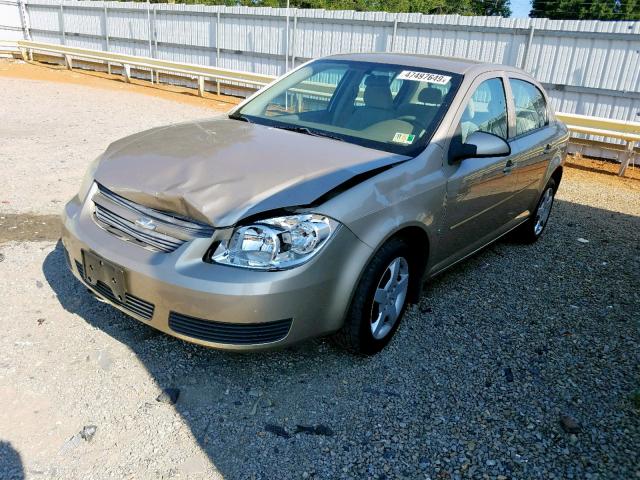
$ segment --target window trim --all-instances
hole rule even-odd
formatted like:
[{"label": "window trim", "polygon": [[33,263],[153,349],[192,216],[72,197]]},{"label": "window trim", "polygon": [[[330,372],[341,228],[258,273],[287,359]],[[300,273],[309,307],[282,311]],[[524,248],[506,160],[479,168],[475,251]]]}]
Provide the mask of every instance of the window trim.
[{"label": "window trim", "polygon": [[499,71],[491,71],[489,72],[484,72],[478,76],[472,81],[467,89],[463,94],[457,110],[451,122],[448,132],[448,140],[445,146],[445,151],[448,152],[451,146],[452,141],[457,134],[461,121],[463,115],[467,107],[469,101],[480,85],[489,80],[497,79],[502,82],[503,89],[505,96],[505,103],[507,118],[507,139],[499,137],[509,143],[512,134],[511,127],[512,112],[509,97],[509,93],[503,72]]},{"label": "window trim", "polygon": [[[551,117],[549,107],[549,101],[546,94],[543,89],[538,86],[529,79],[523,76],[511,74],[506,75],[506,85],[508,85],[509,94],[509,98],[508,100],[511,106],[513,113],[512,120],[513,118],[513,136],[508,139],[509,142],[523,138],[534,133],[539,132],[548,127],[551,123]],[[511,85],[511,80],[517,80],[528,84],[535,88],[541,95],[545,103],[546,123],[542,126],[525,132],[517,135],[517,115],[515,105],[515,99]]]},{"label": "window trim", "polygon": [[[467,97],[465,105],[461,115],[461,119],[465,111],[469,101],[471,98],[482,84],[495,79],[500,81],[502,85],[504,97],[506,118],[507,132],[507,136],[508,137],[504,138],[492,132],[483,132],[486,133],[490,133],[500,138],[506,142],[508,142],[511,137],[510,124],[509,99],[505,85],[505,81],[503,75],[499,75],[497,76],[488,78],[484,80],[478,84],[473,92]],[[459,124],[460,126],[460,119],[456,128],[456,132]]]}]

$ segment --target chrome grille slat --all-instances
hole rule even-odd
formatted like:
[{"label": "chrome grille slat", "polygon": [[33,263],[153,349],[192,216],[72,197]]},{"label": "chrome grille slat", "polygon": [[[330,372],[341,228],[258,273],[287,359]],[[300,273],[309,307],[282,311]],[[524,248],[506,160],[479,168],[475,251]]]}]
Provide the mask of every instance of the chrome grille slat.
[{"label": "chrome grille slat", "polygon": [[[214,231],[213,227],[185,217],[164,212],[137,204],[118,195],[101,185],[97,184],[98,190],[92,198],[94,206],[94,219],[100,227],[126,241],[131,242],[153,251],[171,253],[185,243],[196,238],[211,238]],[[136,223],[142,218],[152,221],[154,229],[146,229]]]},{"label": "chrome grille slat", "polygon": [[162,220],[169,224],[174,224],[186,229],[190,229],[196,232],[204,231],[210,234],[213,234],[213,227],[208,225],[182,216],[177,214],[172,214],[138,204],[122,197],[112,192],[104,186],[98,184],[99,192],[114,202],[120,204],[125,207],[135,210],[142,214]]},{"label": "chrome grille slat", "polygon": [[116,215],[101,207],[97,206],[96,211],[96,217],[108,225],[114,227],[116,227],[142,241],[158,247],[168,249],[172,251],[182,245],[183,241],[172,241],[160,235],[152,235],[141,231],[116,216]]},{"label": "chrome grille slat", "polygon": [[94,203],[135,226],[135,221],[143,216],[149,218],[153,218],[157,226],[153,233],[158,233],[186,241],[199,236],[209,236],[213,233],[213,229],[207,228],[200,229],[179,225],[169,224],[164,220],[169,217],[163,215],[160,221],[146,213],[142,211],[142,208],[136,208],[130,205],[126,205],[120,202],[114,200],[112,196],[105,195],[103,192],[98,192],[93,198]]}]

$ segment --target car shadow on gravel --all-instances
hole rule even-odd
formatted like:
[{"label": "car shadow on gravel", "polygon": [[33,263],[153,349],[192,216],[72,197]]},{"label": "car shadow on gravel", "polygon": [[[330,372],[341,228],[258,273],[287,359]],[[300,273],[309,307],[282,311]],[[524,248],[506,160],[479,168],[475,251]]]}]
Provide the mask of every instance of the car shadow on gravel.
[{"label": "car shadow on gravel", "polygon": [[[96,301],[68,272],[60,243],[45,259],[42,270],[63,307],[131,349],[161,388],[179,388],[181,393],[175,407],[203,451],[224,478],[402,478],[498,475],[521,478],[584,478],[587,473],[609,478],[631,477],[637,466],[625,449],[640,442],[640,430],[626,396],[636,387],[634,377],[638,363],[637,292],[627,290],[639,271],[639,218],[558,200],[544,239],[529,247],[500,241],[431,282],[418,305],[410,310],[393,343],[373,359],[350,356],[321,339],[293,348],[274,352],[239,354],[202,348],[164,335]],[[576,419],[581,430],[571,436],[558,423],[564,414]],[[140,402],[156,402],[155,398],[141,398]]]},{"label": "car shadow on gravel", "polygon": [[14,449],[10,442],[0,440],[0,478],[7,480],[23,480],[25,476],[23,465],[20,453]]}]

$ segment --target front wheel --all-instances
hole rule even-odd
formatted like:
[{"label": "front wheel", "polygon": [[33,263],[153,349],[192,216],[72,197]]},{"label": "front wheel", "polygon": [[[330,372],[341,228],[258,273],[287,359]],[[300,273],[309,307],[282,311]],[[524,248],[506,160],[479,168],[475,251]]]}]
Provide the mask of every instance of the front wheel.
[{"label": "front wheel", "polygon": [[400,239],[392,239],[380,248],[366,268],[356,289],[343,328],[333,337],[340,346],[359,354],[371,355],[380,351],[388,344],[399,325],[406,308],[410,282],[413,275],[410,265],[410,250],[406,243]]},{"label": "front wheel", "polygon": [[514,238],[525,243],[532,243],[536,241],[541,237],[548,222],[553,205],[557,186],[554,179],[550,179],[546,186],[534,212],[529,219],[514,231]]}]

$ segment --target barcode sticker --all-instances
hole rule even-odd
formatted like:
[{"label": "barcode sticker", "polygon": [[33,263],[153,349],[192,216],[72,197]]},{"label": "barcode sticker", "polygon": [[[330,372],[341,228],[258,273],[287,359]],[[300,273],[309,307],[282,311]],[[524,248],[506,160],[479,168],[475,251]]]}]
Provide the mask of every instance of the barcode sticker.
[{"label": "barcode sticker", "polygon": [[443,85],[447,84],[451,80],[450,76],[427,72],[405,70],[400,73],[395,79],[404,80],[421,81],[430,83]]}]

